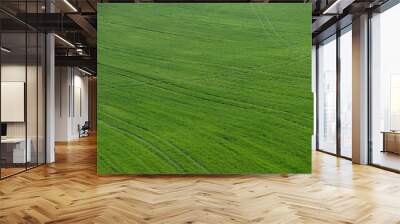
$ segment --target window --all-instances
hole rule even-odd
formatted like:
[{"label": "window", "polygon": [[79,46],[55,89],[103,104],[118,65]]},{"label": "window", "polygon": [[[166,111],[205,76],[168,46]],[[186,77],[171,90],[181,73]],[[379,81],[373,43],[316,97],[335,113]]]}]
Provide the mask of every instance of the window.
[{"label": "window", "polygon": [[318,50],[318,90],[317,88],[318,94],[318,149],[324,151],[332,153],[336,153],[336,75],[336,36],[334,35],[319,45]]},{"label": "window", "polygon": [[400,6],[399,4],[381,13],[373,15],[371,19],[371,53],[372,66],[371,77],[371,109],[370,113],[371,125],[371,134],[372,146],[370,156],[373,164],[397,170],[400,170],[400,76],[400,65],[399,61],[400,43],[400,34],[397,27],[400,20]]},{"label": "window", "polygon": [[[45,35],[42,33],[21,23],[17,22],[11,26],[6,23],[0,24],[0,45],[1,49],[0,66],[0,78],[1,102],[0,106],[1,116],[1,135],[2,137],[0,147],[0,178],[4,178],[37,166],[41,164],[45,163],[45,60],[46,56],[45,47]],[[32,2],[18,2],[19,13],[38,13],[43,9],[39,6],[45,5],[43,1],[36,1]],[[0,12],[0,17],[13,21],[15,20],[6,14]],[[8,4],[15,5],[16,2],[8,1],[10,2],[1,2],[0,7]]]},{"label": "window", "polygon": [[340,145],[340,154],[345,157],[352,158],[352,34],[351,25],[341,31],[340,42]]}]

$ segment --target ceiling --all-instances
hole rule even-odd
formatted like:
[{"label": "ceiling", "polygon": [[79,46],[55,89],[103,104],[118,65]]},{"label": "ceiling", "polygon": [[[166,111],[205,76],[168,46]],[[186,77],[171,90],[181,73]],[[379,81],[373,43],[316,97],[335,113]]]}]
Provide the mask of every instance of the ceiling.
[{"label": "ceiling", "polygon": [[[65,66],[78,66],[96,73],[97,45],[97,3],[122,3],[155,2],[272,2],[309,2],[309,0],[47,0],[47,5],[45,0],[0,0],[0,17],[2,32],[7,34],[3,35],[3,45],[13,49],[12,53],[15,57],[25,54],[25,43],[24,34],[27,27],[32,31],[56,33],[55,43],[56,49],[56,65]],[[28,45],[28,54],[35,51],[36,47],[33,43]],[[11,59],[11,53],[7,56]]]},{"label": "ceiling", "polygon": [[352,23],[352,19],[364,13],[373,12],[377,8],[388,2],[392,0],[312,0],[313,8],[313,22],[312,27],[313,43],[318,44],[322,40],[330,36],[339,30]]}]

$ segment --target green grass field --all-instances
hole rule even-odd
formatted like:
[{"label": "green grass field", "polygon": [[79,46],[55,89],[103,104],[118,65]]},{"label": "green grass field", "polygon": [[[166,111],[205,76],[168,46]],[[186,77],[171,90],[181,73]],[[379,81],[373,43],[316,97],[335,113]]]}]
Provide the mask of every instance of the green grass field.
[{"label": "green grass field", "polygon": [[311,173],[311,140],[313,120],[313,100],[311,90],[311,4],[253,4],[98,4],[98,174],[236,174],[259,173]]}]

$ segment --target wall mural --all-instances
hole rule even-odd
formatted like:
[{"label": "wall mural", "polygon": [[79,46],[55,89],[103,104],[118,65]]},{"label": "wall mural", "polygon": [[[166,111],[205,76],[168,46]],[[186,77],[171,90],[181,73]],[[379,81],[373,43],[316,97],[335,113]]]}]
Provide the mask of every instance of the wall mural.
[{"label": "wall mural", "polygon": [[311,90],[311,4],[270,4],[240,3],[234,4],[98,4],[98,174],[247,174],[270,173],[311,173],[311,139],[313,124],[313,96]]}]

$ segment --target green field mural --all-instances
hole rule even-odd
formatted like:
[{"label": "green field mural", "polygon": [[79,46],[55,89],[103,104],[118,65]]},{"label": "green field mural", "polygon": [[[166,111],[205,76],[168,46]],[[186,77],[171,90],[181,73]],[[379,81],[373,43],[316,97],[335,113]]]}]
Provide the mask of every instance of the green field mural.
[{"label": "green field mural", "polygon": [[311,140],[313,124],[313,96],[311,90],[311,4],[264,4],[242,3],[238,4],[98,4],[98,174],[248,174],[271,173],[311,173]]}]

